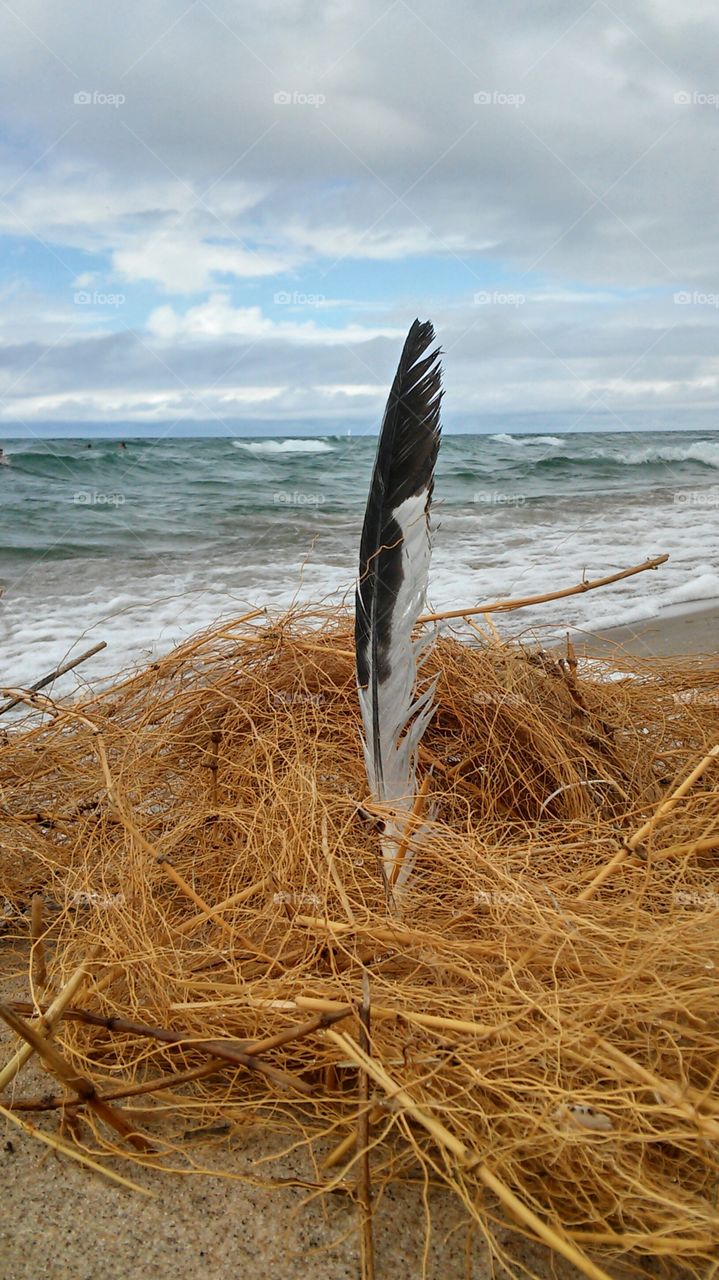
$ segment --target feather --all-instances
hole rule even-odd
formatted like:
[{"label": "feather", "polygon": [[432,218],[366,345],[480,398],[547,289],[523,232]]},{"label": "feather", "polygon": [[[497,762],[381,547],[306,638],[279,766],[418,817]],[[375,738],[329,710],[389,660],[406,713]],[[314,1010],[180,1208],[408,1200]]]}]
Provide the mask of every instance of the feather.
[{"label": "feather", "polygon": [[[388,887],[401,887],[410,872],[411,854],[399,866],[398,849],[406,850],[407,840],[403,840],[416,797],[416,759],[419,742],[433,713],[434,684],[417,694],[415,690],[420,653],[427,642],[411,638],[425,601],[431,551],[429,515],[440,436],[441,369],[438,351],[426,354],[435,337],[431,323],[415,321],[409,331],[384,413],[361,538],[359,576],[356,593],[355,634],[358,693],[364,732],[364,751],[369,787],[374,798],[393,812],[385,823],[382,845],[383,868]],[[413,842],[417,835],[415,813]]]}]

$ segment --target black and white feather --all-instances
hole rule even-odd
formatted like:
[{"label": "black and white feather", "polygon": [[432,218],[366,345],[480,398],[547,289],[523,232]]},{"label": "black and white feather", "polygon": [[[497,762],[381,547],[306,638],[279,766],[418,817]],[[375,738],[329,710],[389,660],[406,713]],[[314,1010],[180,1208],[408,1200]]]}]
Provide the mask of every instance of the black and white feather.
[{"label": "black and white feather", "polygon": [[355,634],[358,692],[364,731],[364,750],[370,792],[381,805],[390,809],[381,842],[386,884],[400,888],[410,872],[411,856],[394,865],[416,794],[416,759],[418,745],[433,713],[434,684],[417,693],[418,657],[426,642],[411,635],[425,603],[431,550],[429,518],[435,467],[440,441],[441,368],[438,349],[426,354],[434,341],[433,325],[416,320],[409,331],[384,413],[360,545],[359,579],[356,594]]}]

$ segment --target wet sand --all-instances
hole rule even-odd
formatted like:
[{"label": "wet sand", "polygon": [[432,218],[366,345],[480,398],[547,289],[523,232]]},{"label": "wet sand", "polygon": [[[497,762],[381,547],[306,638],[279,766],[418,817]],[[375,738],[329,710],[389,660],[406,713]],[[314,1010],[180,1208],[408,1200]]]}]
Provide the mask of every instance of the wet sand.
[{"label": "wet sand", "polygon": [[576,641],[577,652],[592,655],[604,655],[618,646],[626,652],[641,657],[663,657],[677,655],[716,654],[719,649],[719,604],[705,608],[681,612],[667,611],[660,617],[607,629],[592,635],[581,634]]}]

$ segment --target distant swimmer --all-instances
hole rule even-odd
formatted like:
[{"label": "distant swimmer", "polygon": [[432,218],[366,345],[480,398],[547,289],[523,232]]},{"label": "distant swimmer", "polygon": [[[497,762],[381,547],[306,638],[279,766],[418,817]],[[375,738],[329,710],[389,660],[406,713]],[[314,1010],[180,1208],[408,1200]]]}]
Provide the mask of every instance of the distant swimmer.
[{"label": "distant swimmer", "polygon": [[5,466],[10,466],[10,460],[6,454],[3,448],[0,448],[0,465]]},{"label": "distant swimmer", "polygon": [[118,448],[123,450],[127,447],[124,441],[120,441],[119,443],[118,441]]},{"label": "distant swimmer", "polygon": [[86,445],[86,449],[92,449],[92,443],[87,443]]}]

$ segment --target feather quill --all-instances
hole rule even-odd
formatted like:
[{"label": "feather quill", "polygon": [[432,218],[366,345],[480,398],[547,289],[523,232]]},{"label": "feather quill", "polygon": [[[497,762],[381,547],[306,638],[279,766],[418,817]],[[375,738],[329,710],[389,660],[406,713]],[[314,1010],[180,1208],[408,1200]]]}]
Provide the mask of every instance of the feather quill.
[{"label": "feather quill", "polygon": [[382,860],[387,887],[401,888],[411,870],[411,854],[398,859],[398,850],[406,851],[406,832],[417,825],[409,819],[417,795],[416,772],[417,747],[433,713],[434,683],[417,694],[418,660],[426,642],[411,635],[425,602],[431,550],[429,518],[435,467],[440,441],[441,369],[438,350],[426,354],[435,337],[431,323],[415,321],[409,331],[384,413],[361,538],[359,576],[356,593],[355,632],[358,693],[364,732],[364,753],[370,792],[379,803],[391,809],[382,838]]}]

